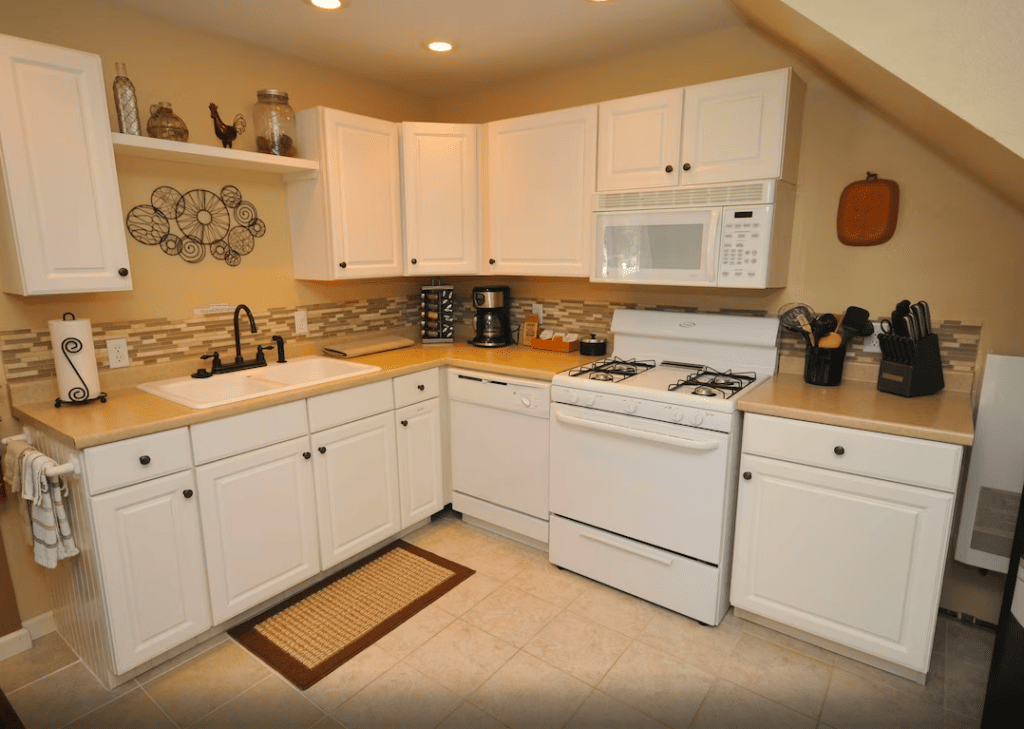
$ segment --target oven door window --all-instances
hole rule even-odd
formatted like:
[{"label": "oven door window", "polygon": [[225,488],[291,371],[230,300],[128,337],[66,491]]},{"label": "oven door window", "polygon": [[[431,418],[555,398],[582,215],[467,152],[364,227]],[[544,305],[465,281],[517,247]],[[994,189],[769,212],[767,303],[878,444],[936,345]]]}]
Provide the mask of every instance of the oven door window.
[{"label": "oven door window", "polygon": [[714,285],[717,277],[719,209],[664,211],[644,213],[610,213],[597,215],[597,239],[594,280],[676,285]]}]

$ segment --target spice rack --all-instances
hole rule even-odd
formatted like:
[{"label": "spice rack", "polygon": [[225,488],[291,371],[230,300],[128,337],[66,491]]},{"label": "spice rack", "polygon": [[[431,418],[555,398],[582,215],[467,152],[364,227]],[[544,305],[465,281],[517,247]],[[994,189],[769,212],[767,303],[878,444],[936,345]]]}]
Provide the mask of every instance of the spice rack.
[{"label": "spice rack", "polygon": [[424,344],[438,344],[454,342],[454,324],[455,316],[454,287],[450,285],[428,285],[421,288],[420,316],[421,336]]}]

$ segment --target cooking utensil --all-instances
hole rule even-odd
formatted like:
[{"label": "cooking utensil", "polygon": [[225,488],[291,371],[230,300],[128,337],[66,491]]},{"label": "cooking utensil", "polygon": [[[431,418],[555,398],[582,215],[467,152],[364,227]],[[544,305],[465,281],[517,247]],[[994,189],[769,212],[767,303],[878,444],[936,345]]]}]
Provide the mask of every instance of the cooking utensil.
[{"label": "cooking utensil", "polygon": [[862,308],[855,306],[849,306],[843,316],[840,331],[845,344],[855,336],[861,335],[862,330],[864,330],[870,316],[868,311]]},{"label": "cooking utensil", "polygon": [[796,303],[788,303],[781,307],[778,314],[779,321],[786,330],[804,333],[805,342],[814,346],[815,340],[810,323],[817,317],[812,308],[806,304]]},{"label": "cooking utensil", "polygon": [[830,313],[822,314],[815,318],[811,325],[812,332],[815,338],[819,343],[824,337],[833,332],[835,332],[838,326],[838,321],[835,315]]},{"label": "cooking utensil", "polygon": [[831,349],[837,348],[843,345],[843,337],[837,332],[833,331],[826,334],[818,340],[818,345],[820,348]]}]

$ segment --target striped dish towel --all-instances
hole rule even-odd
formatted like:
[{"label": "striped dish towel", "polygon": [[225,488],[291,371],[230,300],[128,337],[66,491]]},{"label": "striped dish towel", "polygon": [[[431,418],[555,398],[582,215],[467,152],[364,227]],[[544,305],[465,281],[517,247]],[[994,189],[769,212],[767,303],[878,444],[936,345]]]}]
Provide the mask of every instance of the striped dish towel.
[{"label": "striped dish towel", "polygon": [[22,497],[31,502],[31,520],[34,558],[37,563],[48,568],[56,568],[58,560],[68,558],[78,554],[64,506],[63,498],[68,495],[67,486],[59,479],[50,480],[45,474],[47,469],[58,465],[55,461],[39,451],[31,450],[24,453],[22,460]]}]

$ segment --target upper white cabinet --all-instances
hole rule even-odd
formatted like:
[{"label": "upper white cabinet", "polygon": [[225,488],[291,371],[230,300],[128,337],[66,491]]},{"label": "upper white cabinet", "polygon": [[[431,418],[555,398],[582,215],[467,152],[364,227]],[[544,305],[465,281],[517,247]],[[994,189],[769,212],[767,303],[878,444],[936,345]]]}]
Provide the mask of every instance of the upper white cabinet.
[{"label": "upper white cabinet", "polygon": [[599,108],[599,143],[597,177],[597,189],[603,191],[673,186],[678,185],[680,177],[679,162],[684,91],[680,88],[600,103]]},{"label": "upper white cabinet", "polygon": [[600,105],[600,147],[597,188],[602,191],[669,187],[762,179],[781,179],[795,183],[804,87],[803,83],[789,68],[606,102]]},{"label": "upper white cabinet", "polygon": [[128,290],[132,289],[124,227],[106,104],[106,93],[100,58],[96,55],[6,36],[0,36],[0,145],[2,152],[2,181],[0,185],[0,224],[3,291],[21,295],[35,295]]},{"label": "upper white cabinet", "polygon": [[295,278],[318,280],[344,280],[402,275],[403,271],[399,173],[399,145],[398,124],[317,106],[297,113],[298,147],[320,164],[321,173],[316,178],[294,180],[288,186],[289,210]]},{"label": "upper white cabinet", "polygon": [[402,175],[404,212],[405,250],[404,270],[406,275],[466,275],[479,273],[480,266],[478,125],[469,125],[403,122],[401,128]]},{"label": "upper white cabinet", "polygon": [[494,122],[487,125],[487,202],[489,241],[484,272],[489,274],[520,275],[588,276],[590,271],[590,241],[597,144],[597,105],[591,105]]}]

